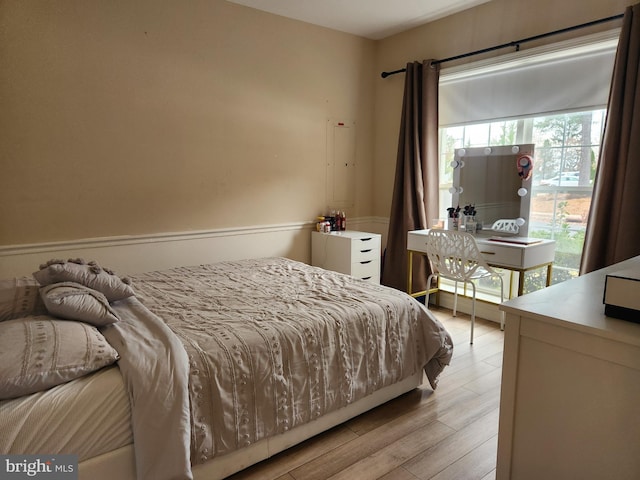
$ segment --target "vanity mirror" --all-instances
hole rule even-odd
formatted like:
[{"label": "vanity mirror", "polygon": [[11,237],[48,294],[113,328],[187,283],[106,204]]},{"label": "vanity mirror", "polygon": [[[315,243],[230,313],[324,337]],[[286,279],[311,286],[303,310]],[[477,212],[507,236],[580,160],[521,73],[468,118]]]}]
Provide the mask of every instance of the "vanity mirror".
[{"label": "vanity mirror", "polygon": [[[475,205],[476,220],[484,232],[516,234],[522,236],[528,235],[529,221],[532,159],[534,150],[534,144],[521,144],[516,145],[457,149],[451,166],[454,167],[451,205],[463,207],[467,205]],[[491,228],[499,221],[504,221],[497,224],[495,231]]]}]

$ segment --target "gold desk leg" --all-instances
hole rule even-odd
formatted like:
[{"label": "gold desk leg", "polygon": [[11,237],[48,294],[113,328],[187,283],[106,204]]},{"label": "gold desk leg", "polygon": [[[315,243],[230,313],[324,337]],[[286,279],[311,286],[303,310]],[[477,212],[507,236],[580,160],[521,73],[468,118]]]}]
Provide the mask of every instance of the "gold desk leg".
[{"label": "gold desk leg", "polygon": [[547,272],[546,285],[548,288],[551,284],[552,278],[552,270],[553,264],[551,263],[550,262],[547,266]]},{"label": "gold desk leg", "polygon": [[407,293],[412,296],[412,265],[413,251],[409,250],[408,253],[407,277]]},{"label": "gold desk leg", "polygon": [[509,284],[508,299],[514,298],[513,297],[513,278],[514,272],[513,270],[509,270]]},{"label": "gold desk leg", "polygon": [[519,275],[518,282],[518,296],[522,296],[523,295],[524,287],[524,270],[518,270]]}]

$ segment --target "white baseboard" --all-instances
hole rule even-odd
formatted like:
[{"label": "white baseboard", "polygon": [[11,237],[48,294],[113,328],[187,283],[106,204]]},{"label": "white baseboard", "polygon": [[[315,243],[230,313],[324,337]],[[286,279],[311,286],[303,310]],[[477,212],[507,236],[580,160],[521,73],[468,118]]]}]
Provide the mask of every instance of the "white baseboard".
[{"label": "white baseboard", "polygon": [[[68,241],[33,244],[0,246],[0,278],[29,275],[38,269],[39,265],[53,258],[82,258],[95,261],[124,275],[175,267],[249,258],[281,256],[308,263],[311,257],[310,251],[311,247],[310,233],[315,227],[315,222],[299,222],[287,224],[252,226],[202,231],[80,239]],[[349,229],[377,232],[379,222],[373,217],[350,218]]]}]

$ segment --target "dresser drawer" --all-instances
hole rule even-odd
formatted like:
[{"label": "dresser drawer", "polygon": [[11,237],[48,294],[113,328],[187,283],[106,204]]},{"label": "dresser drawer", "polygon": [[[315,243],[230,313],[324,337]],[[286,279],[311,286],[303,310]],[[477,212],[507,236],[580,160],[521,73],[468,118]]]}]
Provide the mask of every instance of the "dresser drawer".
[{"label": "dresser drawer", "polygon": [[375,260],[379,260],[380,256],[380,247],[365,249],[358,251],[352,251],[351,256],[351,263],[369,262]]},{"label": "dresser drawer", "polygon": [[499,244],[492,242],[483,242],[478,244],[481,253],[486,261],[491,264],[510,266],[516,268],[521,268],[523,249]]},{"label": "dresser drawer", "polygon": [[381,243],[381,237],[378,235],[373,235],[369,236],[365,236],[358,238],[353,238],[351,241],[351,255],[352,261],[361,261],[362,259],[366,260],[372,258],[378,257],[380,253]]},{"label": "dresser drawer", "polygon": [[367,261],[352,263],[350,273],[353,277],[373,282],[374,283],[379,283],[380,269],[380,259]]}]

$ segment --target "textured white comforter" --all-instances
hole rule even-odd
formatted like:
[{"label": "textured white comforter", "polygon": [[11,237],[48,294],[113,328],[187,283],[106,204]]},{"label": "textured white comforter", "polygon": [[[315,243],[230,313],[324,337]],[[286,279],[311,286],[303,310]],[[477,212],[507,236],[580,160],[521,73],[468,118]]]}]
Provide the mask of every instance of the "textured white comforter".
[{"label": "textured white comforter", "polygon": [[[437,385],[438,375],[451,358],[453,341],[442,326],[416,299],[394,289],[369,284],[351,277],[281,258],[220,263],[145,274],[133,277],[133,285],[142,303],[166,324],[182,343],[186,366],[172,366],[168,378],[156,366],[183,358],[169,339],[169,346],[144,342],[145,330],[155,326],[120,325],[119,339],[105,331],[110,341],[124,358],[119,342],[127,342],[127,330],[139,339],[127,346],[129,357],[137,350],[158,351],[173,357],[154,360],[132,360],[132,368],[151,367],[149,372],[128,373],[121,359],[120,366],[126,381],[129,375],[146,377],[151,396],[144,396],[139,385],[129,385],[135,393],[132,409],[138,471],[166,471],[162,458],[157,452],[159,439],[165,439],[171,443],[164,451],[175,449],[185,428],[190,431],[190,441],[181,442],[188,457],[191,444],[191,463],[196,464],[278,434],[340,408],[424,369],[433,388]],[[178,439],[160,435],[159,430],[146,431],[142,423],[170,413],[179,415],[183,426],[173,433]],[[188,388],[190,418],[184,423],[184,395],[175,389]],[[161,477],[145,476],[140,478],[191,478],[187,465],[184,472]],[[172,464],[185,456],[175,452],[171,457]],[[188,376],[188,386],[183,386],[182,373]],[[146,418],[136,430],[137,417]],[[118,311],[132,306],[123,302]],[[143,348],[134,347],[141,340]]]},{"label": "textured white comforter", "polygon": [[131,405],[131,428],[135,447],[136,475],[139,480],[188,480],[192,479],[189,447],[190,439],[190,413],[188,389],[189,379],[189,367],[186,353],[180,342],[163,321],[154,315],[134,297],[114,303],[113,307],[121,320],[103,329],[103,334],[120,355],[118,363]]}]

